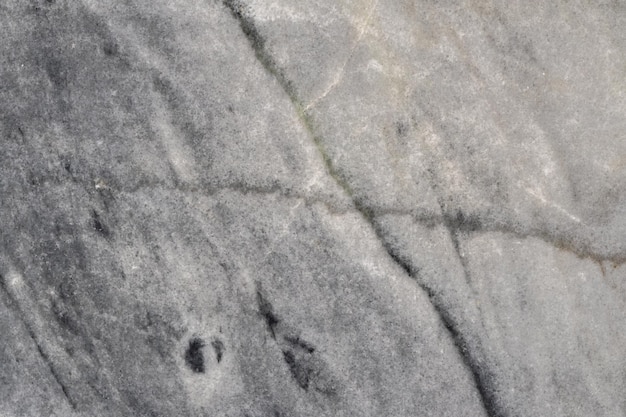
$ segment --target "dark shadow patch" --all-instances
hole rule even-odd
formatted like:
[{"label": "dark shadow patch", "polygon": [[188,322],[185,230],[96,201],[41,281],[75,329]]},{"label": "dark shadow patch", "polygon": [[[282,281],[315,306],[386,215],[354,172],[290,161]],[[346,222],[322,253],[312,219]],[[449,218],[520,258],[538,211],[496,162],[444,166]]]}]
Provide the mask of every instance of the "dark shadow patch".
[{"label": "dark shadow patch", "polygon": [[337,381],[332,375],[326,362],[316,354],[316,347],[299,337],[285,336],[282,352],[284,361],[288,365],[291,375],[299,386],[306,391],[312,394],[318,393],[324,396],[328,400],[334,401],[338,398],[337,389]]},{"label": "dark shadow patch", "polygon": [[257,288],[257,300],[259,312],[264,319],[267,325],[269,331],[271,335],[274,340],[276,339],[275,328],[279,323],[280,321],[275,314],[273,308],[272,304],[262,295],[260,288]]},{"label": "dark shadow patch", "polygon": [[335,385],[324,361],[315,355],[316,348],[310,343],[299,337],[287,336],[283,338],[288,346],[283,345],[282,353],[284,361],[288,365],[291,375],[299,386],[306,391],[314,390],[330,398],[335,397],[336,394]]},{"label": "dark shadow patch", "polygon": [[283,350],[283,357],[288,366],[291,373],[293,377],[301,388],[308,391],[311,375],[312,370],[308,363],[300,358],[291,350]]},{"label": "dark shadow patch", "polygon": [[211,343],[216,355],[216,359],[218,363],[220,363],[222,359],[225,352],[225,347],[223,343],[220,339],[216,338],[215,337]]},{"label": "dark shadow patch", "polygon": [[193,372],[198,373],[205,373],[205,366],[203,350],[202,350],[205,346],[205,342],[199,338],[195,337],[190,340],[184,357],[186,364]]},{"label": "dark shadow patch", "polygon": [[92,227],[100,234],[104,237],[106,238],[110,237],[110,231],[108,227],[104,224],[98,213],[94,210],[92,210]]}]

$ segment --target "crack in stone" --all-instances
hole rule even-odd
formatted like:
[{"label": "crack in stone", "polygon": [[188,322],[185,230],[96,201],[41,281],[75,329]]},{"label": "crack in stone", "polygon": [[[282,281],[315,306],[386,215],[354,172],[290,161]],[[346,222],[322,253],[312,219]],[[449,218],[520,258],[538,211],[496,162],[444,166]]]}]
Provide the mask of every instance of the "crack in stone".
[{"label": "crack in stone", "polygon": [[[445,308],[439,303],[437,294],[419,279],[419,271],[394,251],[376,219],[379,215],[392,214],[412,215],[409,211],[375,209],[356,197],[348,183],[342,179],[340,171],[333,163],[321,140],[314,132],[312,120],[305,113],[337,86],[349,59],[344,64],[338,76],[339,80],[331,85],[324,94],[306,106],[302,105],[292,84],[265,49],[265,42],[239,2],[235,0],[224,0],[224,5],[228,7],[241,26],[242,30],[250,42],[257,58],[266,70],[275,77],[297,110],[300,117],[315,143],[324,161],[330,175],[352,199],[354,207],[371,226],[390,258],[410,276],[417,281],[422,289],[429,297],[443,324],[450,334],[464,362],[472,373],[487,413],[491,416],[505,415],[498,409],[495,393],[490,389],[484,388],[489,385],[488,381],[492,376],[488,369],[480,366],[481,361],[473,356],[464,337],[458,329],[458,325]],[[610,261],[620,264],[626,262],[626,254],[602,258],[586,249],[579,249],[568,243],[563,239],[538,229],[525,235],[512,229],[480,224],[475,229],[465,230],[462,225],[457,225],[453,216],[442,214],[417,221],[434,220],[434,224],[443,225],[447,228],[463,267],[464,273],[468,276],[467,261],[460,253],[459,233],[478,233],[497,231],[524,238],[531,236],[541,239],[557,248],[571,252],[582,258],[589,258],[597,262],[602,266],[602,261]],[[165,189],[187,192],[204,192],[210,194],[224,190],[239,192],[243,194],[257,194],[261,195],[278,194],[285,198],[295,198],[311,203],[320,203],[330,207],[328,202],[290,194],[279,187],[250,187],[241,185],[204,190],[197,187],[187,187],[182,185]],[[19,314],[38,350],[72,407],[76,407],[45,349],[37,341],[37,336],[30,325],[25,321],[23,314]],[[7,289],[4,279],[0,276],[0,285],[20,312],[19,304]],[[138,187],[128,192],[133,192],[145,187]]]},{"label": "crack in stone", "polygon": [[[353,190],[343,178],[339,168],[335,166],[321,139],[315,132],[313,120],[306,111],[307,107],[303,105],[297,94],[295,87],[275,61],[266,48],[266,41],[256,27],[245,4],[239,0],[223,0],[223,4],[228,8],[233,16],[237,21],[250,44],[258,60],[268,73],[273,75],[288,97],[296,110],[303,126],[308,132],[323,160],[328,173],[352,200],[357,210],[363,214],[367,212],[369,217],[374,214],[379,215],[383,213],[380,209],[374,209],[364,203],[359,204]],[[617,266],[626,263],[626,254],[602,255],[587,245],[582,244],[578,246],[572,243],[564,236],[560,236],[535,228],[530,227],[527,231],[520,231],[509,225],[492,225],[481,222],[480,227],[471,233],[479,233],[492,231],[511,235],[523,239],[530,237],[535,237],[559,249],[572,253],[582,259],[588,258],[598,264],[601,270],[603,262],[610,262]],[[445,215],[434,214],[415,219],[420,221],[424,220],[426,225],[432,224],[445,225]],[[398,209],[397,214],[412,214],[412,213]]]},{"label": "crack in stone", "polygon": [[152,189],[203,195],[204,196],[213,196],[221,192],[226,191],[240,194],[244,196],[250,195],[259,196],[279,196],[286,199],[304,202],[308,206],[318,204],[326,208],[329,213],[338,215],[347,213],[354,210],[349,207],[342,207],[340,203],[337,203],[321,198],[312,197],[305,194],[288,190],[278,185],[273,185],[268,187],[256,186],[240,183],[235,183],[213,187],[211,186],[204,187],[187,185],[184,182],[172,187],[156,183],[158,184],[144,184],[138,187],[131,189],[122,189],[118,191],[112,188],[108,188],[116,192],[132,194],[139,191]]},{"label": "crack in stone", "polygon": [[[84,188],[89,192],[95,190],[108,200],[115,200],[115,196],[121,194],[132,194],[147,190],[151,190],[195,194],[206,196],[214,196],[220,192],[227,191],[243,195],[266,196],[276,195],[286,199],[302,201],[308,206],[318,204],[324,206],[329,213],[335,215],[340,215],[356,211],[349,202],[343,203],[319,197],[311,196],[301,192],[292,190],[278,184],[267,186],[258,186],[237,182],[213,185],[194,185],[184,182],[177,182],[171,185],[163,181],[143,181],[131,187],[118,187],[107,183],[99,177],[92,182],[79,180],[73,177],[71,182]],[[38,185],[38,187],[65,187],[68,182],[58,179],[52,180],[48,179]],[[381,212],[387,214],[400,214],[405,215],[411,213],[401,210],[386,209]]]},{"label": "crack in stone", "polygon": [[[603,262],[610,262],[616,267],[626,263],[626,253],[611,252],[602,254],[600,249],[593,248],[582,232],[576,236],[569,235],[564,231],[559,231],[558,223],[552,223],[553,232],[533,225],[523,225],[515,221],[514,216],[504,215],[509,219],[496,221],[486,221],[484,213],[477,213],[463,214],[478,224],[471,230],[464,230],[473,233],[497,232],[513,236],[520,239],[532,237],[539,239],[560,250],[571,253],[581,259],[589,259],[596,263],[601,271],[603,270]],[[426,107],[419,107],[438,134],[442,137],[446,135],[445,130],[437,120],[435,114]],[[554,209],[574,222],[576,228],[580,230],[583,224],[580,219],[555,204],[549,204]],[[427,171],[427,177],[432,189],[436,191],[440,188],[437,184],[436,169],[432,166]],[[438,203],[442,210],[442,218],[458,216],[461,211],[457,209],[455,215],[445,210],[445,206],[439,198]],[[541,195],[528,194],[543,203],[549,203]],[[576,237],[580,238],[576,244]],[[434,161],[436,157],[432,154]],[[441,183],[446,183],[440,180]]]},{"label": "crack in stone", "polygon": [[223,4],[227,7],[240,26],[261,65],[274,76],[292,103],[320,153],[323,159],[329,174],[351,199],[363,218],[372,228],[376,236],[391,259],[406,272],[408,276],[414,279],[428,296],[434,308],[453,341],[462,360],[469,368],[484,408],[489,417],[500,417],[505,415],[496,404],[494,390],[487,386],[487,370],[483,370],[479,361],[475,358],[460,331],[444,306],[436,301],[436,293],[421,280],[417,279],[418,274],[408,262],[404,260],[392,250],[374,216],[374,212],[362,199],[357,197],[352,189],[332,161],[319,136],[315,134],[312,120],[306,113],[293,85],[288,79],[265,48],[265,42],[243,4],[237,0],[223,0]]},{"label": "crack in stone", "polygon": [[490,232],[498,232],[521,238],[535,237],[559,249],[572,253],[580,258],[589,258],[598,264],[603,271],[603,261],[609,261],[616,265],[620,265],[626,262],[626,255],[603,256],[588,247],[577,247],[566,239],[532,227],[524,233],[506,225],[487,225],[474,216],[469,216],[469,223],[465,221],[461,212],[453,216],[445,213],[425,216],[420,218],[407,211],[398,210],[393,213],[385,213],[366,204],[364,200],[356,196],[353,190],[341,174],[340,170],[333,162],[321,139],[315,132],[314,123],[307,111],[316,101],[306,106],[301,102],[293,85],[265,47],[265,41],[243,3],[238,0],[223,0],[223,4],[227,7],[240,26],[260,63],[269,74],[273,75],[292,103],[302,123],[319,151],[329,174],[351,199],[355,208],[374,230],[375,234],[391,259],[416,281],[429,297],[442,322],[452,338],[463,361],[471,373],[485,410],[490,417],[498,417],[506,415],[497,401],[492,372],[481,365],[482,358],[470,351],[468,344],[457,325],[444,306],[437,301],[438,297],[430,287],[419,278],[419,270],[415,270],[408,261],[403,259],[391,248],[375,218],[382,214],[397,214],[410,215],[417,221],[424,223],[428,226],[443,225],[449,230],[451,238],[467,279],[469,279],[466,261],[461,254],[458,233],[462,232],[468,234]]},{"label": "crack in stone", "polygon": [[[72,182],[81,185],[88,190],[94,187],[103,195],[108,195],[109,199],[114,199],[112,192],[129,194],[150,189],[186,193],[194,193],[212,196],[222,191],[238,192],[243,195],[278,195],[284,198],[303,201],[308,205],[320,204],[326,208],[331,215],[341,215],[349,213],[363,214],[364,210],[368,212],[370,217],[379,217],[388,215],[409,216],[414,221],[430,228],[438,226],[448,227],[451,223],[457,224],[458,228],[469,236],[493,232],[520,239],[536,238],[558,249],[572,254],[581,259],[588,259],[597,264],[601,272],[606,271],[605,262],[609,262],[616,268],[626,263],[626,254],[601,254],[584,243],[577,245],[571,243],[567,236],[547,232],[538,228],[521,226],[521,230],[505,222],[497,224],[484,221],[483,215],[474,213],[467,214],[457,209],[456,214],[417,210],[413,210],[389,207],[377,207],[363,203],[357,208],[353,195],[334,169],[331,176],[349,196],[351,201],[345,204],[327,199],[309,196],[303,193],[289,189],[278,184],[267,186],[256,186],[240,182],[227,184],[205,185],[194,185],[181,181],[171,185],[161,181],[143,181],[131,187],[117,187],[107,184],[101,179],[96,179],[94,183],[88,183],[72,177]],[[62,186],[66,183],[57,177],[40,182],[37,187]],[[452,243],[457,247],[455,236],[451,235]],[[327,157],[323,155],[326,164]],[[326,169],[331,171],[327,164]]]},{"label": "crack in stone", "polygon": [[[410,260],[404,258],[396,252],[389,242],[384,236],[384,232],[376,219],[372,218],[370,223],[387,253],[397,265],[401,267],[409,277],[413,279],[425,293],[450,337],[464,365],[472,377],[483,407],[489,417],[501,417],[506,415],[502,410],[497,401],[495,387],[493,382],[495,378],[492,371],[483,365],[484,361],[484,354],[480,348],[471,346],[459,328],[459,324],[450,313],[439,296],[420,276],[420,270],[414,266]],[[451,237],[455,236],[452,240],[462,265],[464,274],[468,280],[468,271],[464,260],[460,255],[457,231],[451,231]],[[445,224],[445,217],[440,224]]]},{"label": "crack in stone", "polygon": [[17,298],[12,293],[7,286],[4,275],[0,275],[0,287],[7,296],[18,316],[24,325],[29,336],[33,341],[39,354],[49,370],[52,376],[62,391],[67,402],[68,402],[72,409],[76,410],[78,406],[76,402],[71,396],[68,388],[62,380],[52,360],[40,342],[35,331],[29,322],[25,319],[24,312]]},{"label": "crack in stone", "polygon": [[[459,330],[454,320],[446,314],[442,318],[458,349],[462,354],[464,364],[472,374],[485,409],[489,416],[505,416],[496,396],[495,376],[489,368],[480,364],[485,360],[485,355],[480,345],[469,349],[467,340]],[[462,273],[469,288],[476,295],[471,280],[467,257],[461,252],[460,233],[468,234],[481,230],[482,224],[475,218],[467,218],[461,211],[454,216],[443,214],[443,224],[447,229],[454,248],[462,269]],[[444,205],[440,202],[442,213],[446,213]],[[477,305],[478,313],[482,314],[481,307]],[[440,309],[447,313],[445,308]]]},{"label": "crack in stone", "polygon": [[[285,198],[301,200],[308,204],[321,204],[332,214],[358,213],[369,218],[391,215],[410,216],[413,220],[430,228],[437,226],[444,226],[450,231],[450,235],[456,251],[462,259],[459,252],[458,233],[462,232],[469,236],[493,232],[499,233],[520,239],[536,238],[555,248],[572,254],[581,259],[588,259],[597,264],[602,271],[604,262],[610,262],[616,267],[626,263],[626,254],[601,255],[588,247],[580,247],[570,243],[566,237],[548,233],[540,229],[531,227],[526,230],[516,230],[512,225],[485,223],[478,214],[467,214],[460,210],[453,214],[448,213],[442,209],[442,214],[434,212],[402,209],[386,207],[375,207],[356,198],[350,188],[341,178],[337,178],[339,174],[333,170],[335,174],[331,176],[350,197],[353,206],[341,208],[341,204],[323,199],[309,197],[300,193],[288,190],[278,185],[267,187],[259,187],[240,183],[210,187],[204,187],[193,186],[181,183],[173,187],[159,187],[168,190],[213,195],[221,191],[229,191],[238,192],[244,195],[269,195],[276,194]],[[132,193],[144,188],[157,187],[152,184],[148,185],[144,184],[132,189],[119,191]]]}]

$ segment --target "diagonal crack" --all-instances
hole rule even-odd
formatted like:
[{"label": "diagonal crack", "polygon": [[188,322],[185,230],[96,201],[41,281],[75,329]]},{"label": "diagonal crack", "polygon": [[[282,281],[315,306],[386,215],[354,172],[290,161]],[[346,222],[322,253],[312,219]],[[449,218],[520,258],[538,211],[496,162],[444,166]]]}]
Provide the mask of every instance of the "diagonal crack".
[{"label": "diagonal crack", "polygon": [[32,325],[25,319],[24,312],[18,300],[12,293],[7,286],[4,276],[0,275],[0,287],[7,296],[11,305],[24,325],[29,336],[33,341],[41,358],[47,366],[54,379],[61,389],[67,401],[75,411],[77,408],[77,404],[70,394],[68,388],[63,381],[56,368],[50,356],[40,341]]},{"label": "diagonal crack", "polygon": [[461,332],[458,325],[438,296],[419,276],[419,271],[414,268],[409,261],[405,260],[395,252],[385,237],[382,229],[376,220],[374,211],[367,205],[363,199],[358,197],[333,162],[323,143],[322,138],[316,134],[311,118],[306,113],[307,108],[299,98],[293,85],[265,47],[265,40],[258,30],[245,5],[240,0],[223,0],[223,4],[227,7],[240,26],[261,65],[276,79],[294,106],[304,126],[310,135],[320,153],[329,174],[352,200],[355,207],[364,219],[372,228],[390,258],[406,272],[408,276],[414,279],[428,296],[443,325],[447,330],[463,362],[469,370],[472,376],[483,406],[489,417],[500,417],[506,415],[497,401],[491,373],[482,363],[482,358],[471,347]]},{"label": "diagonal crack", "polygon": [[[505,416],[498,402],[496,395],[496,387],[495,376],[487,366],[481,365],[486,356],[480,345],[468,350],[468,342],[464,336],[459,330],[453,318],[442,314],[442,318],[460,352],[467,352],[461,355],[465,365],[472,374],[484,406],[490,416]],[[481,223],[477,218],[465,216],[462,212],[458,212],[453,216],[447,213],[444,205],[439,202],[443,215],[443,224],[449,232],[450,238],[461,266],[463,275],[472,292],[474,291],[471,281],[471,276],[467,259],[462,252],[460,239],[461,235],[475,232],[481,230]],[[478,306],[479,314],[482,310]]]}]

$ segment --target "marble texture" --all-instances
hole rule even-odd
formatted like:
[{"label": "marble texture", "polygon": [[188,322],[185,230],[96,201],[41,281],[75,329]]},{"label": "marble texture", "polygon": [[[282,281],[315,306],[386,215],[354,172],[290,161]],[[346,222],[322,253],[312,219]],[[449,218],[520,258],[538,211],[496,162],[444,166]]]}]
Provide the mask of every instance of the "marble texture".
[{"label": "marble texture", "polygon": [[621,1],[383,0],[129,0],[111,3],[88,0],[4,0],[0,6],[0,406],[1,416],[617,416],[626,416],[626,7]]}]

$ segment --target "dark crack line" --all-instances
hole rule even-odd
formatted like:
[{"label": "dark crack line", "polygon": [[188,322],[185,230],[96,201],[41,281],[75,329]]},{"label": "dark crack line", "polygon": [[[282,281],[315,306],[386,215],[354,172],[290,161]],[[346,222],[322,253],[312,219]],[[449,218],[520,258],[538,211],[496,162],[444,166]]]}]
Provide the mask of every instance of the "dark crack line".
[{"label": "dark crack line", "polygon": [[[465,337],[460,330],[457,322],[448,311],[443,302],[434,290],[420,278],[420,270],[414,267],[410,261],[399,255],[384,237],[382,229],[374,219],[370,223],[387,253],[393,260],[399,266],[405,271],[408,276],[415,280],[427,296],[443,325],[448,332],[456,349],[460,356],[464,365],[472,377],[483,407],[489,417],[501,417],[505,415],[498,403],[494,383],[495,378],[493,374],[484,364],[484,354],[479,347],[471,347]],[[468,279],[467,265],[460,254],[458,235],[458,231],[454,230],[450,232],[458,255],[461,260],[464,276]]]},{"label": "dark crack line", "polygon": [[[558,223],[548,224],[555,229],[551,232],[545,231],[546,227],[538,227],[532,224],[521,226],[514,216],[507,215],[505,220],[487,222],[481,218],[484,214],[477,213],[469,216],[471,228],[461,224],[459,230],[470,233],[479,232],[497,232],[510,235],[520,239],[525,239],[531,237],[541,240],[557,249],[574,254],[580,259],[588,259],[598,264],[600,270],[604,271],[603,262],[611,262],[615,267],[626,264],[626,253],[612,252],[603,255],[600,249],[594,248],[590,240],[582,230],[578,236],[568,236],[568,233],[561,228]],[[437,121],[437,116],[425,106],[420,106],[420,108],[439,136],[443,137],[447,135],[441,123]],[[432,166],[427,170],[431,187],[436,191],[437,187],[434,181],[436,168]],[[445,220],[449,220],[453,218],[450,213],[445,210],[445,204],[438,198],[438,202]],[[566,229],[572,228],[571,223]],[[457,216],[463,213],[457,212]],[[576,240],[581,241],[577,245]],[[580,224],[574,227],[579,228]]]},{"label": "dark crack line", "polygon": [[481,232],[484,230],[481,221],[475,217],[466,215],[460,211],[453,215],[449,214],[444,204],[439,200],[439,204],[442,215],[442,220],[441,224],[446,228],[448,232],[457,256],[462,267],[466,281],[471,287],[471,279],[469,271],[469,266],[466,258],[462,252],[460,237],[462,233],[468,235],[471,233]]},{"label": "dark crack line", "polygon": [[48,354],[44,350],[41,345],[37,340],[35,334],[28,324],[23,320],[26,326],[29,335],[33,340],[37,348],[40,355],[48,367],[53,377],[57,383],[60,387],[66,399],[72,408],[72,409],[77,410],[77,404],[72,398],[69,393],[68,387],[64,384],[53,363]]},{"label": "dark crack line", "polygon": [[[343,214],[356,211],[362,213],[364,209],[373,217],[391,215],[410,216],[413,220],[430,228],[442,225],[449,229],[448,224],[452,215],[425,211],[421,212],[414,210],[398,209],[386,207],[367,207],[357,208],[355,199],[346,184],[331,171],[329,165],[330,161],[322,154],[330,175],[343,189],[345,193],[349,193],[353,203],[345,207],[344,203],[318,197],[311,197],[301,192],[276,184],[265,186],[257,186],[240,182],[220,184],[195,185],[183,182],[175,184],[169,184],[164,181],[143,181],[131,187],[117,187],[113,185],[104,185],[97,183],[88,183],[72,178],[72,182],[83,187],[89,191],[95,186],[101,194],[113,192],[120,193],[133,193],[149,189],[203,194],[207,196],[212,196],[221,191],[228,191],[237,192],[243,195],[270,195],[275,194],[288,199],[298,199],[310,205],[315,204],[321,204],[332,214]],[[566,236],[557,234],[550,234],[536,227],[528,227],[516,228],[511,222],[489,223],[480,219],[484,216],[478,214],[468,214],[468,218],[473,222],[478,222],[477,227],[460,226],[458,230],[468,234],[478,234],[491,232],[500,233],[519,239],[535,238],[559,250],[572,254],[580,259],[590,260],[597,264],[601,271],[605,270],[604,261],[613,264],[614,268],[626,264],[626,254],[620,254],[602,255],[583,241],[578,247],[572,243]],[[66,182],[58,178],[45,180],[35,188],[30,189],[37,192],[38,187],[65,186]],[[325,152],[318,146],[320,152]],[[454,235],[453,242],[456,246]]]},{"label": "dark crack line", "polygon": [[[575,246],[564,236],[547,233],[538,228],[524,227],[520,230],[508,222],[493,223],[485,222],[482,214],[465,214],[459,211],[454,215],[415,210],[398,209],[386,207],[357,206],[358,201],[354,198],[348,186],[332,168],[330,160],[325,157],[323,147],[318,146],[318,150],[322,153],[329,174],[351,198],[351,203],[345,204],[340,201],[314,196],[309,196],[304,193],[276,183],[266,186],[259,186],[238,182],[222,184],[203,184],[197,185],[181,182],[170,184],[164,181],[143,181],[131,187],[120,187],[104,184],[101,179],[92,184],[72,178],[72,182],[83,187],[89,191],[95,187],[102,195],[113,192],[130,194],[144,190],[176,191],[184,193],[194,193],[211,196],[223,191],[237,192],[243,195],[278,195],[284,198],[300,200],[309,205],[319,204],[324,206],[330,214],[339,215],[351,212],[368,213],[370,218],[389,215],[410,216],[414,221],[430,228],[443,225],[449,230],[457,231],[450,234],[458,254],[458,231],[469,235],[493,232],[500,233],[519,239],[536,238],[557,249],[574,255],[580,259],[590,260],[597,264],[604,277],[606,270],[604,262],[611,262],[615,268],[626,263],[626,254],[601,255],[584,242],[579,246]],[[66,182],[58,178],[44,180],[39,186],[65,186]],[[302,118],[308,128],[306,118]],[[441,212],[445,213],[444,207]]]},{"label": "dark crack line", "polygon": [[244,34],[248,40],[258,60],[268,73],[273,75],[291,101],[303,123],[316,145],[323,159],[329,174],[352,200],[355,207],[372,228],[389,257],[411,277],[416,281],[428,296],[430,301],[453,341],[456,348],[464,363],[469,369],[485,410],[489,417],[500,417],[505,415],[497,404],[494,391],[489,380],[489,373],[485,370],[459,330],[457,325],[443,305],[439,302],[436,293],[419,278],[419,271],[414,269],[409,263],[396,253],[385,238],[381,229],[375,220],[375,212],[360,199],[356,197],[354,192],[332,161],[322,142],[321,138],[315,134],[311,118],[304,112],[302,103],[299,99],[291,82],[265,48],[265,41],[250,17],[244,4],[237,0],[223,0],[223,4],[229,9],[232,15],[238,22]]},{"label": "dark crack line", "polygon": [[38,340],[36,333],[30,324],[25,318],[22,310],[17,299],[12,294],[7,287],[4,277],[0,275],[0,286],[8,297],[10,302],[13,306],[13,308],[24,325],[29,336],[33,341],[41,358],[47,366],[51,374],[61,389],[67,401],[75,411],[77,408],[77,404],[70,395],[68,387],[64,384],[49,355]]},{"label": "dark crack line", "polygon": [[[175,185],[162,181],[143,181],[131,187],[117,187],[113,185],[107,185],[98,180],[94,183],[72,179],[73,183],[83,186],[88,191],[92,190],[94,186],[103,195],[108,194],[114,199],[113,193],[130,194],[146,190],[159,190],[171,192],[192,193],[208,196],[213,196],[222,191],[228,191],[238,193],[242,195],[264,196],[275,195],[288,199],[300,200],[309,206],[319,204],[325,207],[331,215],[340,215],[353,212],[363,213],[364,209],[372,218],[390,215],[409,216],[416,222],[430,228],[443,225],[450,231],[450,226],[458,222],[458,216],[464,216],[468,219],[470,226],[466,222],[451,230],[458,230],[450,234],[458,254],[458,232],[462,232],[468,235],[495,232],[519,239],[536,238],[559,250],[572,254],[580,259],[590,260],[597,264],[604,277],[606,270],[604,262],[611,262],[615,268],[626,263],[626,254],[617,254],[605,256],[599,254],[589,247],[578,247],[568,242],[565,237],[550,235],[536,228],[528,228],[524,230],[518,230],[513,226],[505,223],[495,224],[484,222],[479,214],[464,215],[457,211],[456,218],[449,214],[443,215],[439,213],[383,207],[356,207],[356,202],[354,198],[348,204],[319,197],[309,196],[304,193],[276,184],[265,186],[257,186],[240,182],[222,184],[196,185],[181,182]],[[67,183],[58,179],[47,179],[39,185],[49,187],[56,186],[64,187]],[[335,181],[342,186],[342,181],[332,176]],[[31,189],[37,192],[38,188]],[[349,191],[344,188],[345,193]]]},{"label": "dark crack line", "polygon": [[[222,192],[228,192],[237,193],[244,196],[278,196],[285,199],[301,201],[309,206],[318,204],[325,207],[331,214],[343,214],[355,211],[349,201],[344,202],[338,201],[318,195],[312,195],[277,184],[265,186],[259,186],[238,182],[221,184],[195,185],[183,182],[176,184],[170,184],[164,181],[143,181],[131,187],[121,187],[107,184],[100,179],[93,182],[72,180],[73,184],[80,186],[91,193],[94,189],[102,196],[114,201],[116,195],[137,193],[143,191],[153,191],[176,192],[212,197]],[[61,180],[47,180],[40,185],[49,188],[52,187],[66,187],[67,183]],[[383,214],[412,214],[406,211],[397,210],[382,210]],[[23,192],[40,192],[38,188],[29,188]]]},{"label": "dark crack line", "polygon": [[[305,106],[299,98],[293,84],[266,49],[266,42],[249,15],[246,5],[240,0],[223,0],[223,4],[227,7],[240,26],[251,46],[257,59],[267,72],[274,77],[290,100],[300,118],[303,125],[309,133],[322,157],[329,174],[352,199],[357,209],[365,215],[364,211],[374,214],[374,210],[364,207],[363,203],[360,207],[352,189],[343,178],[340,171],[333,163],[320,137],[315,133],[314,124],[311,118],[305,110]],[[494,226],[481,224],[479,229],[467,232],[478,232],[493,231],[512,235],[521,238],[535,237],[559,249],[572,253],[582,259],[587,257],[600,265],[604,261],[611,262],[616,265],[626,264],[626,254],[618,254],[603,256],[588,245],[577,247],[567,241],[567,239],[561,236],[549,234],[541,230],[530,227],[526,232],[516,230],[506,225]],[[445,214],[443,219],[436,223],[445,224]],[[428,218],[427,223],[432,222]]]},{"label": "dark crack line", "polygon": [[[456,346],[462,357],[464,364],[472,374],[481,398],[483,405],[489,416],[499,417],[505,415],[496,396],[495,376],[484,363],[481,367],[481,362],[485,360],[485,355],[480,346],[469,349],[467,340],[459,330],[453,318],[447,314],[446,308],[441,308],[440,316],[453,339]],[[470,290],[476,296],[471,280],[471,276],[467,259],[461,251],[460,234],[474,232],[480,229],[480,224],[474,220],[470,219],[466,222],[462,213],[452,216],[445,214],[445,208],[440,202],[443,218],[443,224],[447,229],[454,248],[462,269],[463,276]],[[480,307],[478,307],[479,314],[482,314]]]}]

